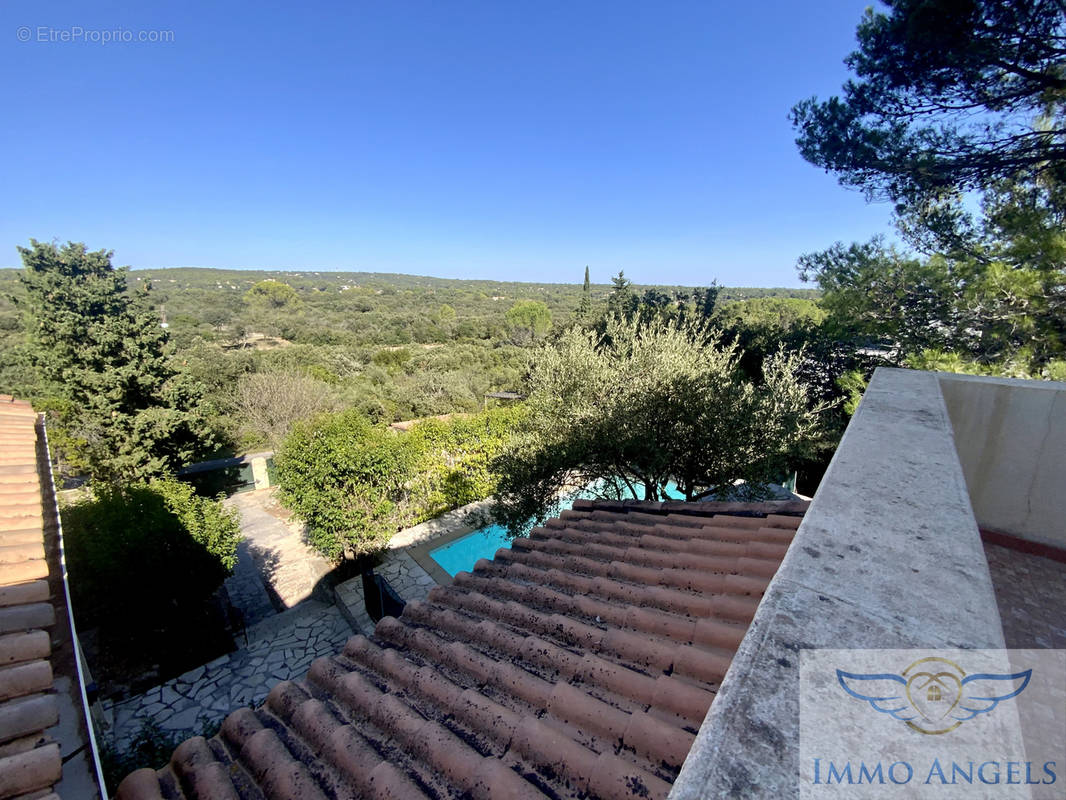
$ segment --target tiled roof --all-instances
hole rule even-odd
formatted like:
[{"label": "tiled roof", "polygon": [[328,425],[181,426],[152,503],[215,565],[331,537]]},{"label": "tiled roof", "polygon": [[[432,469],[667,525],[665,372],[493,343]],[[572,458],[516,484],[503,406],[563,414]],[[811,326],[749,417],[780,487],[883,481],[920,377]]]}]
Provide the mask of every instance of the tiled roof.
[{"label": "tiled roof", "polygon": [[261,709],[241,709],[229,715],[215,739],[192,738],[179,746],[165,769],[135,771],[119,786],[119,800],[150,798],[562,797],[661,798],[667,794],[768,583],[790,543],[806,503],[580,503],[468,573],[460,573],[450,586],[434,589],[426,602],[409,602],[401,618],[383,618],[372,637],[354,636],[340,654],[315,661],[305,679],[277,684]]},{"label": "tiled roof", "polygon": [[30,405],[0,394],[0,798],[31,796],[38,797],[61,779],[60,747],[44,731],[58,722],[58,704],[53,691],[50,629],[56,621],[50,593],[44,543],[44,522],[40,479],[38,475],[36,417]]}]

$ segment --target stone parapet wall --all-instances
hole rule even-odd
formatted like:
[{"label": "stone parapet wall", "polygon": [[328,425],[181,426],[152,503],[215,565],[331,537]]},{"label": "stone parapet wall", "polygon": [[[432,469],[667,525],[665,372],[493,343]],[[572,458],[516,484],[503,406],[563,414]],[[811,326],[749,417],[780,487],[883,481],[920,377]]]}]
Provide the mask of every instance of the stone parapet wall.
[{"label": "stone parapet wall", "polygon": [[799,792],[799,654],[805,648],[1004,648],[1004,636],[987,563],[937,374],[893,369],[877,369],[781,566],[767,591],[702,726],[670,795],[675,800],[747,797],[794,798]]},{"label": "stone parapet wall", "polygon": [[953,428],[956,445],[976,519],[981,528],[1064,549],[1066,545],[1066,382],[1002,379],[940,373],[939,381]]}]

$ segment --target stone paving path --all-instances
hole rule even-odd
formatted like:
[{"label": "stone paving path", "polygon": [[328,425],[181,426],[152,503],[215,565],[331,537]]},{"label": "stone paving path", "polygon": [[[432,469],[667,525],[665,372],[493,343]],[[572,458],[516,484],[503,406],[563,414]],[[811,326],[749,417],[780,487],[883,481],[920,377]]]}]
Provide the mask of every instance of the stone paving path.
[{"label": "stone paving path", "polygon": [[[432,589],[437,585],[436,581],[403,550],[389,551],[382,564],[375,569],[376,573],[383,576],[404,600],[424,600]],[[337,606],[348,620],[353,629],[367,636],[373,635],[375,625],[365,609],[362,581],[360,576],[336,585],[334,590]]]},{"label": "stone paving path", "polygon": [[[267,591],[273,594],[276,604],[288,609],[310,597],[321,579],[332,570],[332,565],[303,542],[303,525],[291,520],[291,514],[276,501],[274,488],[235,494],[225,500],[225,506],[239,509],[241,517],[241,527],[248,553]],[[238,597],[248,597],[243,589],[238,589]],[[324,593],[319,599],[327,600],[330,596]],[[231,592],[231,600],[237,603]]]},{"label": "stone paving path", "polygon": [[257,565],[251,553],[249,542],[243,539],[237,547],[237,563],[231,576],[225,580],[224,585],[232,605],[242,613],[244,625],[250,627],[278,613],[267,591]]},{"label": "stone paving path", "polygon": [[406,551],[391,551],[383,563],[375,570],[388,580],[397,593],[406,600],[424,600],[431,590],[438,584]]},{"label": "stone paving path", "polygon": [[[239,551],[237,568],[226,584],[232,602],[243,610],[248,627],[245,646],[136,697],[116,703],[103,702],[105,733],[120,752],[126,749],[146,721],[154,720],[164,732],[183,738],[200,733],[208,725],[219,722],[239,707],[260,704],[277,682],[304,676],[314,658],[337,653],[354,632],[373,635],[374,625],[365,610],[360,576],[335,586],[333,606],[310,598],[281,613],[275,613],[267,587],[271,588],[279,601],[294,603],[309,595],[331,566],[303,544],[299,526],[286,520],[270,489],[233,495],[224,502],[240,510],[245,541]],[[405,600],[423,600],[437,583],[405,550],[408,545],[419,544],[472,524],[471,512],[477,512],[484,504],[472,505],[396,534],[377,570]]]},{"label": "stone paving path", "polygon": [[[447,513],[437,518],[397,533],[390,541],[382,563],[374,571],[383,576],[404,600],[424,600],[437,583],[406,551],[407,547],[422,544],[457,530],[466,530],[476,523],[477,515],[483,513],[487,507],[487,501],[481,501]],[[333,590],[337,605],[348,620],[353,629],[369,636],[373,633],[374,623],[366,612],[361,576],[339,583]]]},{"label": "stone paving path", "polygon": [[352,635],[352,629],[337,607],[311,600],[249,628],[247,646],[188,672],[139,696],[116,703],[104,702],[105,733],[120,752],[125,750],[144,722],[154,720],[164,732],[186,738],[199,733],[207,725],[219,722],[237,708],[262,703],[271,688],[279,682],[305,675],[313,659],[338,652]]}]

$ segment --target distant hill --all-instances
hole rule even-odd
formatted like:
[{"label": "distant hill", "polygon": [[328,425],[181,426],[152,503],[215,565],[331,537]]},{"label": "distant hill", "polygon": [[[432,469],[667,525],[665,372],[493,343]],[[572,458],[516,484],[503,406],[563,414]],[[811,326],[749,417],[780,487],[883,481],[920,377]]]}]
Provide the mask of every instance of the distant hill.
[{"label": "distant hill", "polygon": [[[150,299],[169,331],[180,360],[209,388],[209,399],[235,444],[253,448],[262,444],[254,432],[244,431],[231,412],[242,377],[250,373],[301,372],[327,384],[336,405],[358,407],[374,420],[389,421],[475,410],[483,404],[485,392],[520,389],[526,362],[524,343],[507,324],[507,311],[519,300],[538,300],[549,308],[554,332],[566,327],[576,318],[582,295],[581,284],[452,279],[387,273],[298,270],[241,270],[202,268],[135,269],[128,274],[131,291],[150,283]],[[45,391],[21,354],[24,338],[13,297],[22,293],[15,269],[0,270],[0,390],[32,398],[42,397]],[[719,294],[720,303],[765,297],[814,299],[819,293],[808,289],[725,287]],[[652,288],[676,299],[692,294],[694,287],[633,285],[636,294]],[[594,310],[603,308],[612,284],[595,284],[590,288]],[[252,287],[273,280],[292,288],[262,286],[254,293]]]},{"label": "distant hill", "polygon": [[[131,276],[160,281],[175,282],[184,286],[205,288],[222,283],[247,288],[258,281],[273,278],[303,290],[338,288],[342,286],[405,289],[470,289],[485,292],[521,294],[538,291],[549,292],[565,288],[581,290],[581,283],[528,282],[443,278],[395,273],[318,271],[310,270],[244,270],[197,267],[168,268],[131,270]],[[821,294],[815,289],[776,287],[722,287],[719,297],[724,300],[740,300],[761,297],[793,297],[815,299]],[[656,284],[632,284],[636,292],[651,288],[671,292],[690,290],[696,286]],[[611,283],[591,285],[593,292],[606,293],[611,289]]]}]

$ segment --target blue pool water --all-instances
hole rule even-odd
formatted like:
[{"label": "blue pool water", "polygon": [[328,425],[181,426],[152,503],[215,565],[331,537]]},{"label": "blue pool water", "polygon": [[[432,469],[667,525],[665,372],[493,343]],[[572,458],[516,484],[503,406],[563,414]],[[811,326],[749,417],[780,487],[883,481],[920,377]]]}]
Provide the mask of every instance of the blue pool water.
[{"label": "blue pool water", "polygon": [[505,527],[494,524],[475,531],[448,544],[430,551],[430,555],[449,575],[453,576],[462,571],[471,571],[479,558],[492,559],[499,548],[511,548],[511,542]]},{"label": "blue pool water", "polygon": [[[440,565],[453,578],[460,571],[472,571],[477,561],[483,558],[492,559],[499,548],[511,548],[511,540],[505,527],[493,523],[429,552],[430,557]],[[592,492],[582,491],[560,501],[560,510],[571,508],[575,498],[595,496]],[[677,490],[676,484],[671,482],[666,486],[669,499],[684,499],[684,495]],[[638,491],[643,500],[644,494],[642,489]]]}]

